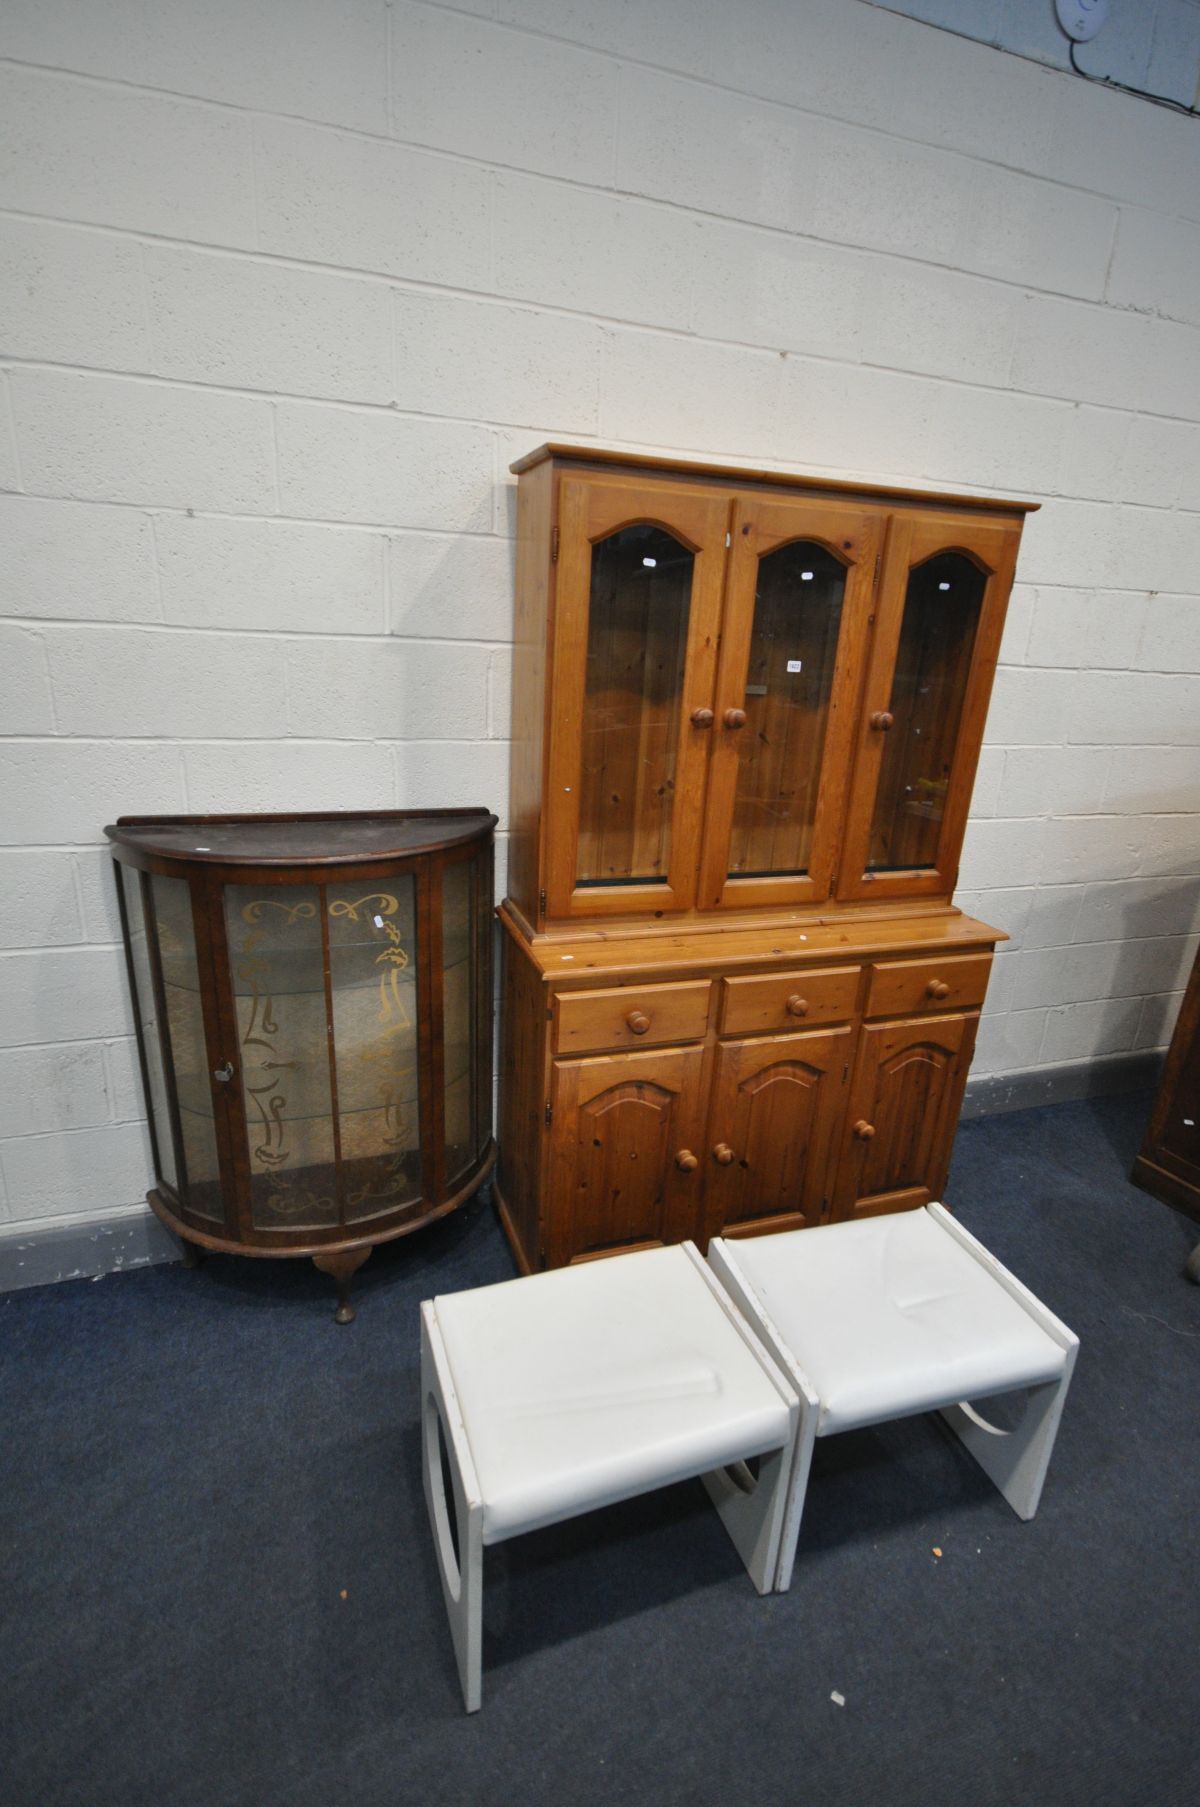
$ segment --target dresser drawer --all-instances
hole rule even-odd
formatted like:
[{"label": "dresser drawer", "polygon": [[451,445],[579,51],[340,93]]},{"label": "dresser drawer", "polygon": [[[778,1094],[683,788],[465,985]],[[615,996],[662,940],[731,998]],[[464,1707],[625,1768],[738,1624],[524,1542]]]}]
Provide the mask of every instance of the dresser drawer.
[{"label": "dresser drawer", "polygon": [[862,968],[856,966],[730,978],[723,980],[720,1033],[724,1036],[763,1033],[845,1020],[854,1013]]},{"label": "dresser drawer", "polygon": [[626,987],[556,994],[555,1004],[555,1052],[560,1056],[589,1051],[699,1040],[706,1035],[711,981],[700,980],[639,987]]},{"label": "dresser drawer", "polygon": [[965,956],[931,957],[874,964],[872,969],[866,1015],[905,1015],[922,1012],[968,1008],[982,1004],[993,958],[990,954]]}]

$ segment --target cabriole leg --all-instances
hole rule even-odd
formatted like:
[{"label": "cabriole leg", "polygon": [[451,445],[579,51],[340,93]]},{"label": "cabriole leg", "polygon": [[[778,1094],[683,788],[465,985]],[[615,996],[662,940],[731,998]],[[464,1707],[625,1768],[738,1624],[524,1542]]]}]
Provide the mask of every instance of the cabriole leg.
[{"label": "cabriole leg", "polygon": [[350,1301],[350,1286],[353,1276],[368,1258],[372,1251],[368,1246],[360,1249],[331,1254],[317,1254],[312,1257],[314,1266],[334,1279],[337,1290],[337,1306],[334,1319],[339,1323],[344,1324],[354,1321],[355,1311]]}]

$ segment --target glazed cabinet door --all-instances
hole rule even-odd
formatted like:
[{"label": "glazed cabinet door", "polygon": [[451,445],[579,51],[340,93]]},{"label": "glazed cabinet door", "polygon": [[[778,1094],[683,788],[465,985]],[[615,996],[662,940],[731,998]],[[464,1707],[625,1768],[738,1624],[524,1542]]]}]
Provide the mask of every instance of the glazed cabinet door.
[{"label": "glazed cabinet door", "polygon": [[847,899],[947,895],[953,890],[1020,534],[1019,527],[915,513],[891,518],[862,711],[839,894]]},{"label": "glazed cabinet door", "polygon": [[695,1046],[628,1055],[600,1056],[556,1063],[553,1078],[550,1201],[546,1254],[549,1267],[625,1248],[672,1243],[699,1235],[701,1218],[704,1048]]},{"label": "glazed cabinet door", "polygon": [[845,1107],[853,1031],[848,1027],[832,1031],[770,1037],[720,1045],[710,1111],[706,1190],[706,1235],[738,1236],[811,1227],[824,1215],[831,1201],[833,1172]]},{"label": "glazed cabinet door", "polygon": [[735,502],[717,689],[700,900],[705,909],[823,902],[831,893],[855,741],[855,721],[884,516],[834,502],[740,497]]},{"label": "glazed cabinet door", "polygon": [[599,475],[563,478],[561,483],[543,844],[547,915],[556,919],[684,909],[694,902],[707,759],[713,721],[712,700],[729,511],[727,494],[658,480],[619,480]]},{"label": "glazed cabinet door", "polygon": [[915,1207],[941,1198],[978,1021],[977,1014],[952,1014],[937,1018],[871,1024],[862,1027],[848,1104],[833,1217],[855,1218]]}]

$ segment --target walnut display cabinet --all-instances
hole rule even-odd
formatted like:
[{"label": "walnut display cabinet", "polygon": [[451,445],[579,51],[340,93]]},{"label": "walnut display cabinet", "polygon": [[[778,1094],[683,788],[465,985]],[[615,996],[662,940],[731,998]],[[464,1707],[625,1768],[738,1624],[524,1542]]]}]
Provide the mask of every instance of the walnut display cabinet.
[{"label": "walnut display cabinet", "polygon": [[1030,504],[897,491],[549,445],[520,460],[509,896],[501,909],[504,951],[499,1211],[525,1272],[688,1237],[749,1235],[911,1207],[941,1196],[998,929],[963,916],[951,899],[1022,525]]},{"label": "walnut display cabinet", "polygon": [[491,1169],[493,815],[481,809],[294,816],[124,817],[105,830],[113,845],[156,1175],[148,1203],[190,1249],[311,1257],[338,1285],[338,1322],[350,1322],[349,1281],[376,1243],[406,1234],[469,1199]]}]

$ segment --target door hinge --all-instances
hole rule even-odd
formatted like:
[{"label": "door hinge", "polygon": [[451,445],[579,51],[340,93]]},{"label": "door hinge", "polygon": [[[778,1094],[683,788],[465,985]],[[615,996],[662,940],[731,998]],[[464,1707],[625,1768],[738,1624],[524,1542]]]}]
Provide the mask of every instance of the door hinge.
[{"label": "door hinge", "polygon": [[544,888],[539,891],[539,909],[542,916],[546,915],[547,903],[547,894]]},{"label": "door hinge", "polygon": [[842,1083],[844,1084],[847,1082],[849,1070],[849,1063],[845,1062],[843,1070],[843,1078]]},{"label": "door hinge", "polygon": [[551,547],[551,563],[558,563],[560,540],[560,530],[558,525],[554,525],[551,529],[550,543]]},{"label": "door hinge", "polygon": [[545,1124],[548,1126],[552,1123],[553,1111],[551,1103],[547,1102],[545,1106],[544,1117]]},{"label": "door hinge", "polygon": [[877,585],[879,579],[881,566],[881,554],[877,554],[875,559],[874,572],[874,581]]},{"label": "door hinge", "polygon": [[731,534],[727,531],[725,538],[725,548],[730,548],[732,543]]}]

